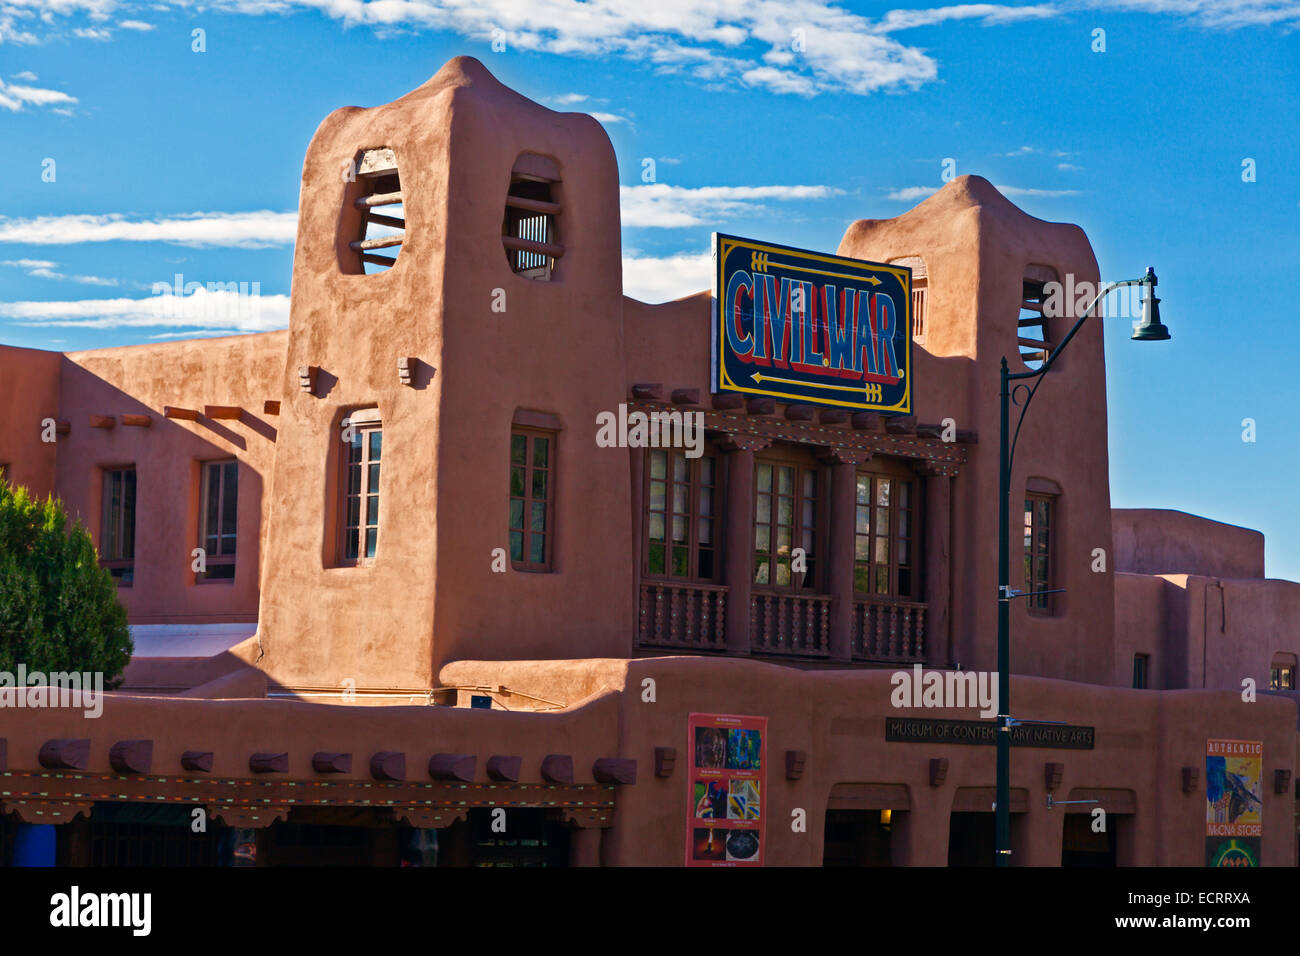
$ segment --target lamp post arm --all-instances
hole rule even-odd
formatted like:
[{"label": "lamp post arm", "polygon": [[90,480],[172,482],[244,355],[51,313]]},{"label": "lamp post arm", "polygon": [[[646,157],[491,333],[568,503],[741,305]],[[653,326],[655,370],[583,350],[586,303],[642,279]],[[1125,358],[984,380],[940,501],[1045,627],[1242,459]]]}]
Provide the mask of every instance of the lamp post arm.
[{"label": "lamp post arm", "polygon": [[1010,470],[1022,425],[1029,406],[1043,380],[1043,376],[1052,366],[1057,358],[1087,320],[1091,317],[1096,306],[1106,295],[1119,288],[1136,285],[1144,285],[1147,281],[1146,277],[1139,279],[1118,281],[1109,283],[1092,299],[1061,342],[1053,349],[1044,363],[1039,369],[1026,372],[1008,373],[1008,381],[1028,379],[1036,379],[1029,391],[1018,417],[1016,428],[1009,447],[1007,457],[1007,468]]}]

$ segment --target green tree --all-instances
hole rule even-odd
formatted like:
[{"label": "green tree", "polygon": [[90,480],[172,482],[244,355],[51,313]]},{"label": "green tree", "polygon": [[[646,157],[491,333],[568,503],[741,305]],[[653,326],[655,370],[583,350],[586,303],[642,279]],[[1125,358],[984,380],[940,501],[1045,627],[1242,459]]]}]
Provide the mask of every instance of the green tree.
[{"label": "green tree", "polygon": [[43,501],[32,497],[27,490],[0,480],[0,670],[13,673],[21,662],[29,672],[103,672],[106,687],[116,687],[133,650],[124,607],[117,601],[116,586],[108,571],[100,567],[91,537],[79,521],[68,530],[68,517],[61,502],[51,497]]}]

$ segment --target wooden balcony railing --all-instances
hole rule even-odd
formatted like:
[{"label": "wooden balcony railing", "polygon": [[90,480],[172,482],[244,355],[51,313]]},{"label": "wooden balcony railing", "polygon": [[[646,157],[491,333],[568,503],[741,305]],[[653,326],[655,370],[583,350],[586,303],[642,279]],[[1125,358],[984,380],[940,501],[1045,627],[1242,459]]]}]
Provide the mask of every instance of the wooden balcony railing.
[{"label": "wooden balcony railing", "polygon": [[829,617],[831,598],[824,595],[804,595],[786,592],[765,592],[754,590],[751,599],[751,648],[753,653],[826,657],[829,653]]},{"label": "wooden balcony railing", "polygon": [[691,650],[725,650],[725,611],[727,587],[713,585],[644,581],[640,587],[638,645],[677,648]]},{"label": "wooden balcony railing", "polygon": [[912,662],[924,660],[925,621],[927,608],[926,604],[856,599],[854,603],[851,633],[853,659],[860,660]]}]

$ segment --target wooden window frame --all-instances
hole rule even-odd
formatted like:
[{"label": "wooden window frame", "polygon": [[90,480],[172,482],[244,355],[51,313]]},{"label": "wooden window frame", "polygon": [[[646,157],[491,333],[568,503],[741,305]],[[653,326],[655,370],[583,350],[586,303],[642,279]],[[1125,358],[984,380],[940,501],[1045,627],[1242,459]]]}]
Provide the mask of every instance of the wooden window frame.
[{"label": "wooden window frame", "polygon": [[[517,500],[522,502],[520,527],[515,527],[508,510],[507,515],[507,528],[512,568],[519,571],[539,573],[553,572],[556,539],[555,511],[558,444],[559,432],[554,430],[513,424],[510,431],[509,464],[512,472],[517,467],[523,467],[523,496],[515,495],[513,488],[508,486],[508,499],[511,504]],[[544,502],[544,526],[540,533],[543,537],[543,558],[539,563],[529,559],[533,537],[539,533],[529,527],[533,504]],[[548,440],[547,464],[539,470],[535,464],[536,440],[540,438]],[[545,473],[545,498],[539,499],[533,495],[534,476],[540,470]],[[515,437],[525,437],[525,458],[522,465],[516,465],[513,453]],[[513,536],[516,532],[521,535],[520,560],[514,557]]]},{"label": "wooden window frame", "polygon": [[[1024,601],[1029,613],[1040,616],[1055,616],[1057,605],[1055,594],[1044,594],[1040,592],[1053,590],[1057,578],[1056,563],[1056,530],[1059,523],[1059,495],[1027,490],[1024,495],[1025,507],[1022,512],[1029,511],[1031,518],[1024,534],[1031,539],[1021,555],[1031,563],[1022,580],[1027,595],[1037,592],[1037,596],[1027,596]],[[1038,506],[1045,502],[1048,512],[1046,529],[1040,528]],[[1047,564],[1047,574],[1040,579],[1037,570],[1039,560],[1045,560]],[[1040,547],[1038,542],[1039,534],[1045,530],[1047,537],[1046,547]]]},{"label": "wooden window frame", "polygon": [[[199,541],[197,546],[205,550],[205,565],[209,570],[205,572],[196,572],[196,583],[234,582],[238,545],[238,459],[232,458],[200,461]],[[235,465],[235,530],[233,534],[234,542],[227,551],[223,539],[228,536],[221,532],[227,488],[225,467]],[[217,530],[212,533],[208,527],[209,499],[213,471],[218,474],[217,503]],[[228,576],[214,577],[211,571],[212,567],[231,568]],[[207,544],[209,537],[217,537],[217,553],[208,549]]]},{"label": "wooden window frame", "polygon": [[[123,572],[112,575],[118,587],[132,587],[134,582],[134,551],[139,499],[138,473],[134,464],[101,467],[100,491],[101,495],[100,548],[100,566],[113,572]],[[113,503],[109,488],[112,476],[122,475],[123,491],[120,512],[113,517]],[[126,476],[131,474],[132,496],[130,522],[130,543],[128,548],[123,543],[126,537]],[[114,526],[115,535],[110,532],[110,517]],[[110,552],[108,544],[115,541],[116,545]]]},{"label": "wooden window frame", "polygon": [[[751,548],[751,580],[754,590],[800,595],[826,595],[828,536],[828,480],[829,468],[812,458],[811,453],[801,454],[796,450],[774,449],[754,457],[754,489],[749,518],[753,525],[753,542]],[[790,549],[805,547],[811,568],[811,580],[806,572],[791,572],[791,584],[782,585],[776,582],[777,548],[775,539],[780,497],[786,497],[777,492],[778,485],[777,468],[794,466],[792,517]],[[805,527],[802,521],[803,505],[807,498],[803,489],[804,475],[809,472],[814,475],[814,509],[812,531],[815,536],[816,547],[808,550],[803,541]],[[760,471],[763,466],[773,467],[773,491],[760,492]],[[759,551],[758,535],[760,524],[770,528],[769,546],[766,551]],[[769,562],[768,582],[758,582],[759,558],[765,554]],[[760,521],[758,511],[761,494],[767,494],[770,498],[766,521]]]},{"label": "wooden window frame", "polygon": [[[855,597],[859,599],[910,602],[920,602],[922,598],[923,495],[920,477],[903,465],[894,466],[876,459],[870,466],[859,467],[855,473],[854,500],[854,540],[853,581]],[[880,479],[890,479],[890,502],[884,508],[889,520],[888,533],[883,536],[878,533],[877,517],[883,506],[877,504]],[[905,595],[899,584],[899,543],[903,539],[909,543],[911,586]],[[889,542],[887,564],[888,588],[883,592],[876,589],[881,563],[877,559],[877,540],[883,537]],[[859,541],[866,538],[868,557],[865,562],[871,591],[858,590],[858,569],[864,562],[857,557]],[[910,515],[910,533],[905,538],[899,534],[900,514],[904,510]],[[865,478],[869,480],[868,505],[858,502],[859,483]],[[900,507],[898,489],[900,482],[908,485],[909,506],[905,509]],[[859,510],[865,506],[868,510],[868,531],[859,532]]]},{"label": "wooden window frame", "polygon": [[[373,565],[379,554],[380,523],[377,518],[373,524],[375,535],[375,554],[368,557],[366,533],[372,526],[370,520],[371,498],[375,499],[375,508],[379,507],[383,478],[383,424],[374,409],[362,409],[357,412],[367,417],[363,420],[352,420],[348,415],[349,423],[346,427],[354,428],[354,435],[360,439],[358,443],[344,442],[339,457],[338,485],[339,491],[337,562],[338,567],[367,567]],[[351,468],[354,464],[360,466],[362,485],[354,495],[349,481]],[[354,496],[359,498],[357,525],[349,525],[349,500]],[[369,436],[376,433],[380,436],[379,459],[371,459]],[[371,487],[371,466],[380,467],[378,487]],[[360,445],[360,458],[352,462],[352,449]],[[348,547],[353,542],[356,547],[356,557],[349,556]]]},{"label": "wooden window frame", "polygon": [[1271,661],[1269,686],[1269,690],[1296,690],[1297,662],[1293,656],[1279,654]]},{"label": "wooden window frame", "polygon": [[1150,655],[1143,653],[1134,653],[1133,689],[1148,689],[1150,685]]},{"label": "wooden window frame", "polygon": [[[725,461],[727,457],[707,441],[703,454],[696,458],[687,457],[681,449],[667,448],[645,448],[642,473],[643,493],[643,531],[641,537],[641,565],[643,577],[650,580],[691,584],[719,584],[723,576],[723,540],[726,528],[723,501],[725,494]],[[666,483],[664,516],[665,522],[665,573],[653,573],[650,568],[651,540],[651,516],[657,513],[652,506],[652,487],[653,457],[657,454],[665,455],[666,476],[678,456],[686,463],[687,481],[680,482],[669,476],[662,480]],[[700,523],[706,516],[700,514],[701,492],[704,488],[712,491],[712,513],[706,517],[712,522],[713,573],[708,577],[699,574],[700,543]],[[672,574],[672,519],[683,515],[687,522],[688,573],[684,576]],[[675,512],[672,487],[677,484],[687,484],[687,512]],[[705,458],[712,459],[713,482],[710,486],[702,483]]]}]

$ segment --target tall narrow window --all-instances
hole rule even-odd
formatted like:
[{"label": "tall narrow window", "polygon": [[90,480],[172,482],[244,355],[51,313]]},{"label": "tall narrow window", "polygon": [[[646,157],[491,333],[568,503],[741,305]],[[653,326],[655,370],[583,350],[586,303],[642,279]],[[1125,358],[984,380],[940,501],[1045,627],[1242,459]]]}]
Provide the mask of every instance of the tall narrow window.
[{"label": "tall narrow window", "polygon": [[206,570],[197,574],[197,581],[234,579],[237,536],[238,465],[234,460],[203,462],[201,499],[203,503],[200,524],[200,546],[204,549]]},{"label": "tall narrow window", "polygon": [[1031,611],[1050,614],[1052,607],[1051,594],[1043,593],[1051,589],[1052,575],[1052,540],[1055,516],[1055,498],[1049,495],[1027,494],[1024,503],[1024,564],[1026,600]]},{"label": "tall narrow window", "polygon": [[[817,588],[819,469],[813,466],[780,461],[760,461],[756,464],[755,565],[754,583],[770,587],[813,590]],[[802,561],[796,560],[795,549],[802,549]]]},{"label": "tall narrow window", "polygon": [[404,239],[405,221],[402,188],[395,155],[391,148],[377,148],[363,151],[356,161],[356,174],[360,193],[354,201],[361,214],[360,237],[349,243],[351,249],[359,254],[363,272],[370,274],[391,268],[399,257]]},{"label": "tall narrow window", "polygon": [[550,280],[556,260],[565,253],[558,236],[558,217],[562,208],[558,200],[559,167],[553,160],[535,153],[523,153],[518,158],[512,171],[502,228],[502,239],[507,259],[514,273],[535,279]]},{"label": "tall narrow window", "polygon": [[1135,654],[1133,668],[1133,687],[1136,689],[1144,689],[1148,687],[1149,675],[1149,655],[1145,654]]},{"label": "tall narrow window", "polygon": [[647,487],[647,532],[645,570],[647,576],[708,581],[714,581],[720,569],[717,559],[718,480],[717,457],[710,452],[691,460],[682,451],[650,449],[646,451]]},{"label": "tall narrow window", "polygon": [[509,538],[512,564],[520,570],[551,571],[553,550],[553,513],[556,433],[515,427],[511,432],[510,464]]},{"label": "tall narrow window", "polygon": [[[1045,362],[1054,347],[1051,335],[1047,303],[1051,297],[1046,285],[1057,282],[1059,278],[1055,270],[1050,267],[1041,265],[1029,265],[1021,284],[1021,300],[1018,323],[1017,336],[1021,359],[1028,368],[1036,370]],[[1068,315],[1072,308],[1070,303],[1070,308],[1061,310],[1063,315]]]},{"label": "tall narrow window", "polygon": [[103,469],[102,514],[100,549],[100,564],[109,570],[120,586],[133,585],[136,500],[136,472],[134,467]]},{"label": "tall narrow window", "polygon": [[365,565],[372,562],[377,553],[380,492],[380,470],[382,447],[382,428],[375,409],[363,409],[351,414],[346,427],[352,431],[344,449],[343,502],[343,517],[341,523],[340,563],[346,565]]},{"label": "tall narrow window", "polygon": [[859,471],[856,477],[854,589],[857,593],[903,598],[919,597],[919,578],[916,565],[916,501],[915,480],[902,476]]}]

